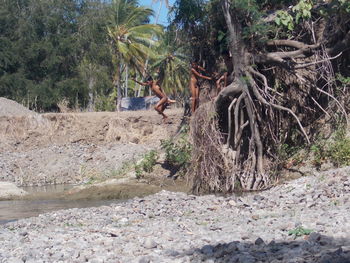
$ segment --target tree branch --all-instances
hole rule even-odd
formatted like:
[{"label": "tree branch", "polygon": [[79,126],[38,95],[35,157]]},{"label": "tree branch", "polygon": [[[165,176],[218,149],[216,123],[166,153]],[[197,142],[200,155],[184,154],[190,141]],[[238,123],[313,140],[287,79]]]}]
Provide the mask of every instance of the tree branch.
[{"label": "tree branch", "polygon": [[300,49],[314,49],[319,47],[321,45],[319,44],[308,45],[302,42],[297,41],[293,40],[271,40],[266,43],[269,46],[286,46],[295,48]]},{"label": "tree branch", "polygon": [[307,67],[318,64],[319,63],[320,63],[330,60],[334,59],[338,57],[342,54],[342,52],[337,55],[333,57],[328,58],[317,61],[312,62],[308,63],[298,64],[295,66],[294,65],[294,69],[299,69]]},{"label": "tree branch", "polygon": [[241,86],[236,82],[234,82],[222,89],[216,98],[214,103],[217,110],[220,106],[224,101],[224,100],[230,96],[235,96],[243,91]]}]

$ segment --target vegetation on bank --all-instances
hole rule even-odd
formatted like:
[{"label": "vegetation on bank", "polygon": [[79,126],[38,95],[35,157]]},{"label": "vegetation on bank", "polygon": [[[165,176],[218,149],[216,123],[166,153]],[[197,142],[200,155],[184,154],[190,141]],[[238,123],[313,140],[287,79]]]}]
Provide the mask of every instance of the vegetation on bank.
[{"label": "vegetation on bank", "polygon": [[344,128],[342,128],[335,132],[331,138],[327,140],[324,139],[316,141],[310,148],[310,149],[313,154],[313,163],[316,167],[320,167],[323,164],[327,162],[331,162],[334,166],[338,167],[345,166],[350,166],[350,137],[348,137]]},{"label": "vegetation on bank", "polygon": [[[145,154],[134,166],[135,173],[137,179],[144,177],[145,174],[149,174],[153,172],[155,165],[161,161],[164,168],[169,170],[171,175],[177,175],[173,177],[184,176],[188,172],[190,167],[191,153],[192,147],[189,141],[188,126],[184,125],[180,130],[175,137],[161,141],[161,149],[157,151],[156,150],[152,150]],[[165,154],[164,160],[160,160],[161,153]]]}]

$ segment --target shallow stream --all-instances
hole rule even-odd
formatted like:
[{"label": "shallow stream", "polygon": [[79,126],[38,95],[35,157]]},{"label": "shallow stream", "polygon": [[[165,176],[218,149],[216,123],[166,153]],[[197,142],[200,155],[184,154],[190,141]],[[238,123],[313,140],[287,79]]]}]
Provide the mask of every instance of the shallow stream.
[{"label": "shallow stream", "polygon": [[17,220],[23,218],[37,216],[44,213],[63,209],[76,208],[93,207],[105,205],[119,201],[117,200],[77,200],[73,201],[71,200],[61,200],[58,199],[54,200],[26,200],[4,201],[0,201],[0,225],[8,222]]},{"label": "shallow stream", "polygon": [[116,201],[118,200],[71,200],[59,199],[55,198],[57,194],[59,194],[72,188],[74,185],[49,185],[45,186],[38,186],[22,187],[22,189],[26,191],[30,194],[30,198],[27,200],[22,200],[0,201],[0,225],[8,222],[17,220],[21,218],[25,218],[39,215],[40,214],[52,211],[64,209],[89,207],[105,205]]},{"label": "shallow stream", "polygon": [[183,182],[170,182],[170,181],[164,185],[151,184],[109,185],[105,187],[92,187],[76,193],[69,193],[75,185],[52,185],[44,186],[22,187],[22,189],[28,192],[30,195],[23,200],[0,201],[0,224],[2,224],[24,218],[36,216],[44,213],[63,209],[78,208],[95,207],[123,201],[138,196],[143,196],[153,194],[163,189],[173,191],[186,191],[186,187]]}]

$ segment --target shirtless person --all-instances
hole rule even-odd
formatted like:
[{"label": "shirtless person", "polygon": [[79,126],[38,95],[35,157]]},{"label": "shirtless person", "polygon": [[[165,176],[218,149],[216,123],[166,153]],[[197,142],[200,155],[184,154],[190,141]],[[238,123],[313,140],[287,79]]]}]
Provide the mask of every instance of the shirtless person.
[{"label": "shirtless person", "polygon": [[154,109],[161,115],[163,116],[163,120],[164,122],[167,118],[167,116],[163,113],[167,105],[171,103],[175,103],[177,101],[173,100],[170,100],[158,84],[158,81],[153,79],[150,75],[145,82],[140,82],[133,78],[131,79],[133,80],[139,84],[145,86],[149,86],[152,88],[151,89],[160,100],[156,105]]},{"label": "shirtless person", "polygon": [[202,75],[198,72],[200,70],[204,72],[205,72],[205,69],[199,66],[196,62],[192,62],[191,65],[191,70],[190,77],[191,75],[190,82],[190,89],[192,97],[192,103],[191,107],[192,113],[193,114],[198,107],[199,105],[199,87],[197,83],[198,82],[198,78],[202,78],[205,79],[210,80],[213,78]]}]

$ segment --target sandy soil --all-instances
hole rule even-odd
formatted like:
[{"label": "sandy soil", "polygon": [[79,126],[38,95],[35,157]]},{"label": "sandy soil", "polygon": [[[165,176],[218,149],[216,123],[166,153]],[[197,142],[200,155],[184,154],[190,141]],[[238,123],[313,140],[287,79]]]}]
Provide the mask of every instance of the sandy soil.
[{"label": "sandy soil", "polygon": [[182,109],[169,109],[165,112],[170,116],[167,124],[163,124],[161,117],[154,110],[129,112],[97,112],[75,113],[55,113],[39,114],[32,112],[15,102],[0,98],[0,181],[6,181],[15,182],[17,186],[37,185],[86,182],[92,178],[111,178],[127,162],[133,162],[144,153],[159,146],[162,139],[166,139],[175,134],[181,121]]}]

